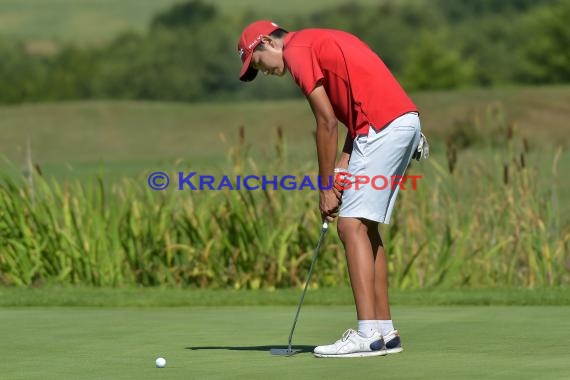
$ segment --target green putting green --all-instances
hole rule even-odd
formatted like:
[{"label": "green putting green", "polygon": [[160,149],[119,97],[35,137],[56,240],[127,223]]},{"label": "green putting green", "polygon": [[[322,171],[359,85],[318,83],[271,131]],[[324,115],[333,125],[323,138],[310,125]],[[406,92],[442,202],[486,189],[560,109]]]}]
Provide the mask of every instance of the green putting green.
[{"label": "green putting green", "polygon": [[[401,305],[393,307],[393,315],[402,334],[404,353],[383,357],[352,359],[315,359],[309,351],[316,345],[330,343],[339,338],[344,329],[355,326],[353,307],[348,305],[306,305],[302,310],[293,341],[295,347],[305,351],[292,357],[276,357],[269,354],[270,347],[285,347],[296,306],[227,306],[163,307],[5,307],[0,310],[0,377],[4,379],[186,379],[302,379],[331,378],[362,379],[387,377],[397,379],[466,379],[524,379],[529,378],[566,379],[570,370],[568,351],[570,339],[569,306],[435,306]],[[161,356],[167,359],[166,369],[154,368],[155,359]]]}]

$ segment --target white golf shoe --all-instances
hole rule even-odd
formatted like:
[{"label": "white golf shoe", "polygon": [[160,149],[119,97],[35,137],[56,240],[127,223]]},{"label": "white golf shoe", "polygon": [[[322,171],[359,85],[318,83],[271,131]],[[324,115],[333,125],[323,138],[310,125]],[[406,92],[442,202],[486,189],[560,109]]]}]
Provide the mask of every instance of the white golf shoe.
[{"label": "white golf shoe", "polygon": [[365,338],[361,336],[354,329],[349,329],[342,335],[341,339],[330,345],[319,346],[314,349],[314,356],[319,357],[360,357],[379,356],[386,355],[387,353],[382,336],[379,332],[375,332],[370,338]]}]

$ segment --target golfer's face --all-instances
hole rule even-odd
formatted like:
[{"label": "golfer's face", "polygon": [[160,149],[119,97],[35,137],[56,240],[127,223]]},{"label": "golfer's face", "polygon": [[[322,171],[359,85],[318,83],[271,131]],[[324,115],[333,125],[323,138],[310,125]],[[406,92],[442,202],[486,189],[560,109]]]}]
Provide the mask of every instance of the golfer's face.
[{"label": "golfer's face", "polygon": [[253,53],[251,64],[253,68],[258,70],[266,75],[270,75],[283,76],[286,72],[281,49],[277,49],[269,43],[264,43],[264,49],[255,51]]}]

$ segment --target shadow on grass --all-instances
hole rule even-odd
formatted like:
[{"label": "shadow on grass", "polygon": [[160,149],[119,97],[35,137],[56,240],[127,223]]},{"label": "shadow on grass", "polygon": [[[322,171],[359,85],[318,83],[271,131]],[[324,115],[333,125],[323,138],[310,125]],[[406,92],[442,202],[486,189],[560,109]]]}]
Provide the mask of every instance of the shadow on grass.
[{"label": "shadow on grass", "polygon": [[[286,349],[289,347],[286,345],[273,345],[271,346],[267,345],[262,346],[205,346],[185,347],[185,349],[192,350],[223,350],[246,351],[266,351],[269,353],[272,348],[281,349]],[[298,350],[298,353],[312,353],[316,346],[302,345],[293,345],[291,349]]]}]

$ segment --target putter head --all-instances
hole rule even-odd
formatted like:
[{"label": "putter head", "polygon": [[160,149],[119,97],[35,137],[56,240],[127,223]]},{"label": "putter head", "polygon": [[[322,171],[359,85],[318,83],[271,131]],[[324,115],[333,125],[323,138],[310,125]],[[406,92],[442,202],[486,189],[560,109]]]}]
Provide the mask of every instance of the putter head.
[{"label": "putter head", "polygon": [[296,354],[302,350],[297,349],[281,348],[272,348],[270,351],[271,355],[282,356],[292,356]]}]

